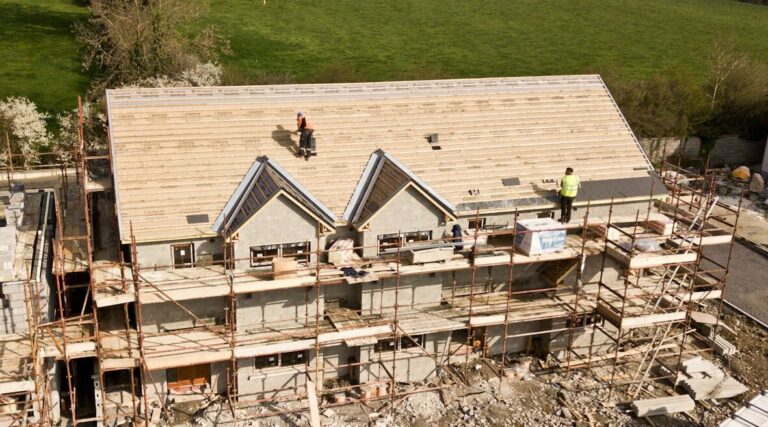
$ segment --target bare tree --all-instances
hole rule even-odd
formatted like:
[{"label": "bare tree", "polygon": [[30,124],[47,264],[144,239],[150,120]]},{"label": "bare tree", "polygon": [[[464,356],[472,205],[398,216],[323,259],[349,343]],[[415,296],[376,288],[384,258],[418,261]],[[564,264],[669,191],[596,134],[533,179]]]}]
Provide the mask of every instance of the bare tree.
[{"label": "bare tree", "polygon": [[228,42],[217,34],[212,26],[197,28],[195,23],[207,10],[207,2],[203,0],[91,0],[89,8],[92,14],[86,22],[75,27],[75,34],[84,47],[84,68],[95,75],[93,90],[100,92],[107,87],[121,86],[159,75],[173,76],[204,62],[216,61],[220,55],[229,52]]},{"label": "bare tree", "polygon": [[709,101],[709,111],[705,112],[697,129],[704,136],[716,137],[723,134],[738,133],[747,136],[761,136],[768,128],[768,66],[764,63],[754,61],[736,49],[732,43],[717,42],[709,60],[710,70],[704,89]]},{"label": "bare tree", "polygon": [[747,63],[747,58],[736,50],[732,42],[728,42],[718,41],[715,45],[709,59],[710,73],[709,85],[711,93],[710,96],[710,110],[714,110],[716,102],[725,84],[734,71],[744,67]]}]

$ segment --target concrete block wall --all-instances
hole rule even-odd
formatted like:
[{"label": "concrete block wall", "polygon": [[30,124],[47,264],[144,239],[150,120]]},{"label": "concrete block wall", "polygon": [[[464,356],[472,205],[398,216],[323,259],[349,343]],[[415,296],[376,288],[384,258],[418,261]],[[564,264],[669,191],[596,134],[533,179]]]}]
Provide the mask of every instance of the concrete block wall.
[{"label": "concrete block wall", "polygon": [[[766,146],[766,140],[749,141],[736,135],[725,135],[716,139],[710,154],[710,167],[720,167],[727,164],[733,167],[744,165],[750,166],[761,162]],[[639,141],[647,155],[655,161],[661,159],[666,142],[666,160],[672,160],[680,156],[688,160],[701,158],[703,160],[705,156],[701,153],[702,143],[700,137],[674,138],[665,138],[643,139]]]},{"label": "concrete block wall", "polygon": [[767,142],[762,140],[754,141],[749,141],[736,136],[724,136],[717,139],[712,149],[709,154],[710,164],[711,167],[720,167],[727,164],[733,168],[744,165],[749,166],[761,163]]},{"label": "concrete block wall", "polygon": [[[591,325],[576,328],[571,348],[571,350],[581,356],[587,356],[591,345],[593,356],[607,355],[615,349],[613,342],[610,337],[600,330]],[[552,333],[550,337],[549,350],[556,355],[559,360],[566,361],[569,336],[567,331]],[[567,319],[563,318],[561,319],[556,319],[552,321],[552,329],[559,329],[567,327]],[[614,338],[616,329],[609,323],[604,323],[602,327],[611,332]]]},{"label": "concrete block wall", "polygon": [[641,146],[649,158],[655,162],[661,160],[663,155],[665,160],[675,159],[679,156],[685,159],[694,159],[700,157],[701,143],[700,138],[696,137],[678,138],[671,137],[667,138],[645,138],[638,140]]},{"label": "concrete block wall", "polygon": [[2,285],[3,298],[2,302],[2,310],[0,310],[0,327],[3,333],[15,333],[28,331],[27,315],[26,314],[27,310],[25,300],[24,286],[23,282],[7,282]]},{"label": "concrete block wall", "polygon": [[27,319],[27,306],[25,300],[24,282],[7,282],[2,284],[2,292],[3,298],[0,302],[2,309],[0,309],[0,333],[6,334],[26,332],[29,330]]},{"label": "concrete block wall", "polygon": [[343,344],[337,346],[322,348],[322,362],[323,380],[338,378],[345,378],[350,377],[351,382],[357,382],[357,377],[356,375],[359,370],[353,367],[351,369],[347,366],[352,358],[355,364],[359,359],[359,348],[355,347],[349,347]]},{"label": "concrete block wall", "polygon": [[[487,290],[497,292],[503,291],[506,287],[509,280],[509,266],[495,266],[476,268],[475,277],[474,293],[481,292]],[[516,290],[535,289],[550,286],[540,275],[539,271],[542,267],[542,263],[516,265],[513,269],[513,286]],[[441,273],[443,286],[442,291],[443,298],[450,299],[453,293],[458,296],[471,294],[472,290],[472,274],[470,269]]]}]

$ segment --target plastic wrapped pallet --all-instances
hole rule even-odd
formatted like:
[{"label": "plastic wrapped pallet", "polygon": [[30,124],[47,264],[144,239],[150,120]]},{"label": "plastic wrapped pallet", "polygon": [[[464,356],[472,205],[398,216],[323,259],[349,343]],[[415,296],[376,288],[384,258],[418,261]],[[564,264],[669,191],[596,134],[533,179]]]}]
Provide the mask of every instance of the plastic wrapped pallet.
[{"label": "plastic wrapped pallet", "polygon": [[565,247],[566,235],[566,230],[555,220],[548,218],[540,219],[521,220],[516,223],[515,245],[519,250],[528,255],[535,255],[562,251]]}]

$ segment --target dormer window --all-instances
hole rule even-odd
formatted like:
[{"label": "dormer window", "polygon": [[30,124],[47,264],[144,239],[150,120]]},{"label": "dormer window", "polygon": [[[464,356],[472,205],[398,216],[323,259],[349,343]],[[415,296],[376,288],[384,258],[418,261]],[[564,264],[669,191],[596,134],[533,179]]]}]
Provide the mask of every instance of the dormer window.
[{"label": "dormer window", "polygon": [[250,247],[251,259],[251,267],[268,267],[272,265],[272,260],[277,257],[282,258],[292,258],[301,264],[307,265],[310,260],[310,242],[299,242],[280,244],[254,246]]},{"label": "dormer window", "polygon": [[414,243],[432,241],[432,230],[426,230],[424,231],[416,231],[400,233],[384,234],[378,236],[378,242],[379,254],[390,253],[396,252],[397,248],[400,247],[407,246]]}]

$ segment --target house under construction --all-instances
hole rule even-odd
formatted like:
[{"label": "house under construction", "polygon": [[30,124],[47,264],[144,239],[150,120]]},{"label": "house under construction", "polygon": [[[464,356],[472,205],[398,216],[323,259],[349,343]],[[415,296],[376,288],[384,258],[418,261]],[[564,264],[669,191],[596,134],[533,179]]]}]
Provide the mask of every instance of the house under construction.
[{"label": "house under construction", "polygon": [[[492,358],[505,365],[524,353],[540,356],[553,371],[607,366],[610,387],[628,387],[636,395],[661,374],[676,376],[684,353],[713,351],[719,319],[706,335],[690,327],[692,313],[709,310],[718,320],[728,266],[703,257],[702,246],[732,243],[738,211],[716,201],[711,176],[695,176],[668,164],[655,172],[599,75],[371,83],[107,90],[108,147],[105,152],[92,151],[82,135],[73,168],[23,170],[8,146],[0,247],[3,327],[0,381],[0,425],[161,423],[174,404],[212,393],[223,395],[231,408],[270,404],[266,416],[280,412],[280,402],[301,401],[300,411],[364,399],[397,399],[408,382],[421,391],[440,387],[429,379],[445,374],[461,379],[461,370],[477,359]],[[572,221],[559,224],[556,184],[566,167],[573,167],[582,180]],[[311,117],[316,126],[314,156],[300,156],[294,121],[298,110]]]}]

